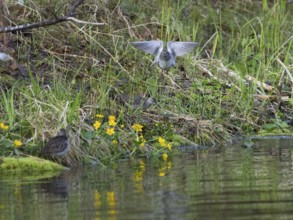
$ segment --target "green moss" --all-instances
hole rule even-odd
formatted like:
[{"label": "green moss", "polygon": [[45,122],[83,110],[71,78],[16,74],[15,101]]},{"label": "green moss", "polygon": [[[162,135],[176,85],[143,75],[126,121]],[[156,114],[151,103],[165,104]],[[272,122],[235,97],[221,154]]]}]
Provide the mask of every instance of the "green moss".
[{"label": "green moss", "polygon": [[32,173],[37,174],[35,173],[52,172],[59,172],[65,169],[66,168],[62,166],[51,161],[46,160],[39,158],[31,156],[27,157],[9,157],[1,158],[0,163],[0,173],[5,172],[5,173],[9,172],[26,173]]},{"label": "green moss", "polygon": [[275,129],[277,130],[271,131],[261,130],[258,132],[258,136],[264,137],[265,136],[293,136],[293,132],[291,130],[291,132],[288,130],[284,131],[280,129]]}]

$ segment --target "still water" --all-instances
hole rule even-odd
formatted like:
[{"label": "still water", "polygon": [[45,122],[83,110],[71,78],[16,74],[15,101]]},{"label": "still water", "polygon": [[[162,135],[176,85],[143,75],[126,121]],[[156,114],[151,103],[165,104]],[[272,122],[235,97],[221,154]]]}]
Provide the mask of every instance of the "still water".
[{"label": "still water", "polygon": [[178,220],[191,219],[250,219],[293,219],[293,139],[274,139],[254,140],[255,146],[251,149],[247,149],[238,144],[196,150],[189,148],[182,148],[165,162],[153,159],[125,160],[106,168],[92,166],[73,168],[52,179],[46,179],[32,180],[28,177],[0,176],[0,220],[13,219],[96,219],[100,220],[131,219],[174,219]]}]

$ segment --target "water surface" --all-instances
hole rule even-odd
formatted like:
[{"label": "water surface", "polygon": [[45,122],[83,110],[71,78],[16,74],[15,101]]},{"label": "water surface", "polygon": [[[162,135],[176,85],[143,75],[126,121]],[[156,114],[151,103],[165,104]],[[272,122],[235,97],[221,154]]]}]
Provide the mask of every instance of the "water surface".
[{"label": "water surface", "polygon": [[247,149],[238,144],[229,145],[197,150],[182,150],[171,157],[166,162],[152,159],[125,160],[106,168],[92,166],[73,168],[52,179],[32,180],[28,177],[6,176],[0,175],[0,219],[101,219],[177,219],[242,219],[293,219],[293,157],[292,153],[293,145],[293,139],[276,139],[254,140],[255,146],[251,149]]}]

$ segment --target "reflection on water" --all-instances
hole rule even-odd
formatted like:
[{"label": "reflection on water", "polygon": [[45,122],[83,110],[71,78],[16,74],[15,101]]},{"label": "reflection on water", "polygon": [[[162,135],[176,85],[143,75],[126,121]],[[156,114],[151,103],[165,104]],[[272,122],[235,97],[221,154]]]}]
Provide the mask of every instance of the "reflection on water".
[{"label": "reflection on water", "polygon": [[261,140],[253,140],[255,144],[253,149],[242,148],[240,144],[216,147],[209,149],[181,150],[166,161],[152,160],[127,160],[121,161],[109,168],[87,167],[73,168],[52,179],[44,179],[37,181],[29,181],[20,177],[12,176],[2,176],[0,182],[0,219],[113,219],[252,219],[293,219],[293,180],[292,176],[293,166],[293,139],[263,139]]}]

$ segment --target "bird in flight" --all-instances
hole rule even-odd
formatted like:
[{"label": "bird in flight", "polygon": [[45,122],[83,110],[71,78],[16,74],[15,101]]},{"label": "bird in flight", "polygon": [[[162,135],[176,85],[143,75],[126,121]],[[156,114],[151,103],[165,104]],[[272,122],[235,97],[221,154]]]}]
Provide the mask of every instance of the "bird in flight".
[{"label": "bird in flight", "polygon": [[164,42],[160,40],[154,40],[150,41],[139,41],[130,43],[134,46],[134,47],[147,53],[155,56],[155,58],[151,65],[152,66],[156,64],[158,64],[161,69],[163,70],[167,70],[172,67],[176,67],[176,62],[175,64],[176,57],[181,56],[183,56],[192,51],[198,43],[196,42],[187,42],[171,41],[167,42],[167,49],[164,48]]}]

